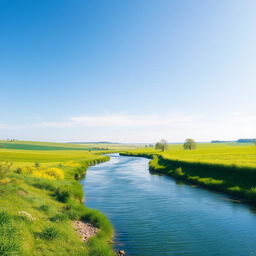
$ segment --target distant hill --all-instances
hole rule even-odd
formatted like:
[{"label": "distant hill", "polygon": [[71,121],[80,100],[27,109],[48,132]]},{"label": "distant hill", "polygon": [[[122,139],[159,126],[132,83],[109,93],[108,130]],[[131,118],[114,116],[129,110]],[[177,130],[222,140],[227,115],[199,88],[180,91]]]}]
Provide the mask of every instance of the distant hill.
[{"label": "distant hill", "polygon": [[250,139],[239,139],[238,138],[237,143],[254,143],[256,140],[256,138],[252,138]]},{"label": "distant hill", "polygon": [[99,141],[97,142],[68,142],[66,143],[75,144],[120,144],[122,143],[114,142],[109,142],[103,141]]},{"label": "distant hill", "polygon": [[231,142],[236,143],[234,142],[239,143],[254,143],[256,140],[256,138],[252,139],[254,138],[249,139],[247,138],[243,139],[240,139],[232,141],[216,140],[211,141],[211,143],[233,143]]},{"label": "distant hill", "polygon": [[213,143],[228,143],[237,142],[235,141],[228,141],[218,140],[214,140],[210,142]]}]

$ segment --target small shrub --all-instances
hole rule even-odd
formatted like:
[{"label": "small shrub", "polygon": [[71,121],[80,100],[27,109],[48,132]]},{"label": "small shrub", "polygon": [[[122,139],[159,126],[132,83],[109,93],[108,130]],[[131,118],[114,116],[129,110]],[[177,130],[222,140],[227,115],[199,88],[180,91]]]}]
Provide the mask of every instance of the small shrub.
[{"label": "small shrub", "polygon": [[177,168],[177,169],[173,171],[173,174],[176,176],[180,177],[185,175],[185,174],[182,169],[183,168]]},{"label": "small shrub", "polygon": [[62,213],[58,214],[57,214],[49,219],[52,221],[55,222],[62,222],[68,219],[68,216],[66,214]]},{"label": "small shrub", "polygon": [[66,214],[67,217],[72,220],[76,220],[79,219],[79,215],[75,209],[73,209],[72,205],[69,204],[69,205],[64,206],[63,209],[63,213]]},{"label": "small shrub", "polygon": [[69,190],[67,186],[60,186],[60,187],[56,189],[55,194],[56,197],[58,201],[63,202],[65,202],[63,203],[67,202],[71,195]]},{"label": "small shrub", "polygon": [[47,168],[45,171],[46,174],[53,177],[57,180],[63,180],[64,178],[64,173],[61,169],[57,168]]},{"label": "small shrub", "polygon": [[68,211],[66,213],[67,217],[71,220],[75,220],[79,219],[79,216],[77,212],[73,210]]},{"label": "small shrub", "polygon": [[4,162],[0,161],[0,179],[4,179],[9,175],[11,166],[12,166],[12,163],[8,162]]},{"label": "small shrub", "polygon": [[47,179],[52,180],[63,180],[64,178],[64,173],[61,169],[57,168],[41,168],[34,170],[32,173],[33,176]]},{"label": "small shrub", "polygon": [[16,169],[15,172],[18,174],[22,174],[22,167],[21,169],[20,167]]},{"label": "small shrub", "polygon": [[0,225],[9,224],[11,220],[11,216],[5,211],[1,211],[0,214]]},{"label": "small shrub", "polygon": [[80,175],[77,173],[74,174],[74,179],[77,180],[81,179],[80,178]]},{"label": "small shrub", "polygon": [[40,163],[37,162],[33,165],[37,168],[40,167]]},{"label": "small shrub", "polygon": [[48,205],[42,204],[44,205],[41,205],[38,209],[41,211],[48,212],[49,210],[49,205]]},{"label": "small shrub", "polygon": [[39,232],[39,237],[42,239],[47,240],[51,240],[55,239],[58,235],[59,234],[58,230],[54,227],[46,227],[40,234]]},{"label": "small shrub", "polygon": [[63,208],[63,212],[64,212],[68,211],[72,209],[72,205],[68,204],[69,205],[65,205]]}]

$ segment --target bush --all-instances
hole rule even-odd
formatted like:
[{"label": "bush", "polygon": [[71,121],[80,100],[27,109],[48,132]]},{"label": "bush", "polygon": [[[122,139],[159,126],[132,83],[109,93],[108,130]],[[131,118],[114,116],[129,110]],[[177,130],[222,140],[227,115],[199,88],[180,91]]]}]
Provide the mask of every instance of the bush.
[{"label": "bush", "polygon": [[52,221],[55,222],[62,222],[68,219],[68,216],[66,214],[62,213],[58,214],[57,214],[49,219]]},{"label": "bush", "polygon": [[0,214],[0,224],[1,226],[7,224],[9,224],[11,221],[11,216],[5,211],[1,211]]},{"label": "bush", "polygon": [[58,230],[54,227],[46,227],[40,234],[39,232],[39,237],[42,239],[47,240],[51,240],[55,239],[58,235],[59,234]]},{"label": "bush", "polygon": [[16,169],[15,172],[18,174],[22,174],[22,167],[21,169],[20,167]]},{"label": "bush", "polygon": [[80,216],[79,215],[72,205],[69,204],[69,205],[64,206],[63,208],[63,212],[68,218],[72,220],[76,220],[79,219]]},{"label": "bush", "polygon": [[64,178],[64,174],[62,170],[58,168],[39,168],[37,169],[32,171],[32,175],[36,177],[43,178],[51,180],[63,180]]},{"label": "bush", "polygon": [[50,176],[57,180],[63,180],[64,178],[64,174],[62,170],[58,168],[48,168],[44,170],[45,173]]},{"label": "bush", "polygon": [[8,175],[10,173],[10,169],[12,165],[12,163],[8,162],[4,162],[0,161],[0,179],[5,179]]},{"label": "bush", "polygon": [[79,219],[79,215],[76,211],[72,210],[66,212],[67,217],[71,220],[78,220]]},{"label": "bush", "polygon": [[37,168],[40,167],[40,163],[37,162],[33,165]]},{"label": "bush", "polygon": [[177,169],[173,171],[173,174],[178,177],[181,177],[185,175],[185,174],[182,169],[183,168],[178,167],[180,168],[177,168]]},{"label": "bush", "polygon": [[42,205],[38,208],[40,211],[48,212],[49,210],[49,206],[44,204]]},{"label": "bush", "polygon": [[69,190],[67,186],[60,186],[60,187],[56,189],[55,194],[56,197],[58,201],[66,203],[70,197],[71,195]]},{"label": "bush", "polygon": [[1,226],[5,224],[9,224],[11,220],[11,216],[6,212],[5,211],[1,211],[0,214],[0,224]]}]

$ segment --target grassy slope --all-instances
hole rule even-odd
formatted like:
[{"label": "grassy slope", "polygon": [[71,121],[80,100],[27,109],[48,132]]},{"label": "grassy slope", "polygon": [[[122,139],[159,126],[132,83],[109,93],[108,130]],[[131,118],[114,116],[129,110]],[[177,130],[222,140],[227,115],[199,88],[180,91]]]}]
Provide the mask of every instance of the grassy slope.
[{"label": "grassy slope", "polygon": [[150,163],[150,169],[153,171],[160,172],[176,178],[182,179],[204,187],[225,192],[231,194],[244,198],[256,204],[256,147],[251,144],[226,144],[199,144],[198,149],[191,151],[187,151],[183,150],[181,145],[171,145],[168,151],[163,153],[152,149],[143,149],[132,151],[128,154],[152,157],[153,159]]},{"label": "grassy slope", "polygon": [[[60,255],[72,255],[76,256],[81,255],[110,256],[114,254],[110,241],[113,235],[113,229],[106,217],[97,211],[86,208],[82,203],[83,195],[82,188],[78,181],[73,178],[80,165],[84,172],[88,165],[108,160],[108,158],[100,155],[96,155],[88,152],[74,151],[43,151],[0,149],[0,160],[10,161],[14,162],[10,173],[6,179],[0,180],[0,255],[25,255],[29,256],[34,255],[38,256],[45,255],[49,256]],[[50,180],[39,178],[26,174],[19,174],[14,172],[18,167],[31,166],[36,162],[41,164],[40,166],[55,167],[61,168],[65,174],[65,180]],[[86,244],[82,243],[72,225],[72,219],[83,219],[92,223],[96,226],[100,228],[100,232]],[[54,195],[55,189],[66,186],[71,195],[67,202],[64,203],[57,200]],[[52,240],[45,240],[40,236],[45,227],[53,227],[58,233],[57,237]],[[25,211],[32,215],[35,220],[31,221],[20,217],[19,211]],[[5,213],[11,218],[6,220],[1,225],[1,214]]]}]

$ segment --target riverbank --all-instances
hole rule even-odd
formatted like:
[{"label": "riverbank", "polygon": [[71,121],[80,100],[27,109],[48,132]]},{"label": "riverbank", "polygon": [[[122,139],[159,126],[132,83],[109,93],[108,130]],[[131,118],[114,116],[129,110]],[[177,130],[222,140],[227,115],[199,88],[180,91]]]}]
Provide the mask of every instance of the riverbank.
[{"label": "riverbank", "polygon": [[[34,150],[2,150],[3,159],[12,159],[12,161],[0,162],[0,255],[45,256],[54,256],[58,255],[69,256],[85,255],[90,256],[115,256],[112,243],[114,232],[113,228],[107,217],[97,210],[87,208],[84,204],[84,197],[82,185],[80,183],[80,179],[84,177],[89,166],[95,165],[109,160],[109,157],[80,151],[43,151],[39,152]],[[84,232],[86,227],[89,234],[83,234],[89,236],[83,241],[77,231],[74,222],[85,225],[80,227]]]},{"label": "riverbank", "polygon": [[158,173],[164,174],[174,178],[186,181],[208,189],[222,192],[242,199],[252,204],[256,204],[256,168],[250,167],[241,167],[234,165],[230,166],[222,164],[215,164],[196,162],[192,162],[168,159],[160,153],[146,153],[126,152],[119,155],[145,157],[152,159],[149,163],[149,170]]},{"label": "riverbank", "polygon": [[213,193],[205,189],[200,189],[195,186],[187,185],[183,182],[170,178],[165,175],[159,175],[149,172],[148,165],[150,160],[143,157],[118,156],[113,154],[109,162],[91,167],[82,183],[86,192],[86,203],[89,207],[98,209],[108,216],[116,231],[115,244],[119,250],[124,250],[129,255],[167,256],[172,255],[189,255],[193,256],[210,255],[251,255],[256,249],[254,237],[256,216],[254,207],[240,203],[235,203],[222,193]]}]

